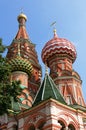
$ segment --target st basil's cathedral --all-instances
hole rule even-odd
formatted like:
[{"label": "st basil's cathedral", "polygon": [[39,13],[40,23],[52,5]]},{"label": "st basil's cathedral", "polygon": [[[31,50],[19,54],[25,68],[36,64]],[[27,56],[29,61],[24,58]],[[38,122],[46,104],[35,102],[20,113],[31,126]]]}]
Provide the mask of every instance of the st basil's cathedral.
[{"label": "st basil's cathedral", "polygon": [[[21,13],[17,18],[19,24],[19,28],[17,33],[15,37],[10,45],[6,56],[9,64],[11,65],[12,69],[12,73],[10,79],[12,81],[16,80],[20,80],[21,82],[21,88],[23,88],[23,90],[18,98],[18,102],[12,102],[12,111],[9,115],[5,114],[1,116],[0,117],[0,130],[86,130],[86,106],[82,92],[82,81],[78,73],[73,68],[73,63],[75,62],[77,55],[76,49],[74,45],[68,40],[67,39],[58,37],[56,30],[57,29],[54,29],[52,38],[46,43],[42,49],[41,53],[41,57],[43,62],[45,65],[45,70],[43,70],[46,73],[42,81],[42,69],[38,59],[38,55],[35,48],[36,45],[32,43],[26,30],[26,26],[27,16],[23,13]],[[48,73],[48,69],[49,67],[50,71]]]}]

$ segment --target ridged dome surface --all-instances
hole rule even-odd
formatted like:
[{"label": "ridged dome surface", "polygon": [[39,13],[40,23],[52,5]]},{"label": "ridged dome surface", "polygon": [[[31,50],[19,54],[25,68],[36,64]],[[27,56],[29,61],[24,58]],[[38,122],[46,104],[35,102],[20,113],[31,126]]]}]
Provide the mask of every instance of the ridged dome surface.
[{"label": "ridged dome surface", "polygon": [[23,57],[18,56],[14,58],[7,62],[11,65],[11,66],[12,71],[22,71],[28,73],[29,77],[30,76],[33,70],[31,63],[26,59],[21,58]]},{"label": "ridged dome surface", "polygon": [[49,58],[56,54],[58,55],[56,56],[65,56],[69,57],[72,61],[73,63],[75,61],[77,54],[75,47],[71,42],[63,38],[59,38],[56,33],[57,32],[54,32],[54,36],[53,39],[52,39],[47,42],[42,50],[42,54],[41,54],[43,62],[46,63],[48,63],[46,62],[50,59]]}]

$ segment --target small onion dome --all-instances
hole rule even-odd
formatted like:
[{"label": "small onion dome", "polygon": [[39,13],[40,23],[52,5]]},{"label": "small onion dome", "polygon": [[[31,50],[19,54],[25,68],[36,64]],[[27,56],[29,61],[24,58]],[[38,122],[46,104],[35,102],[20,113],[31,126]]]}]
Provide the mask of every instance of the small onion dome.
[{"label": "small onion dome", "polygon": [[14,58],[7,62],[11,65],[12,72],[13,71],[21,71],[25,72],[30,76],[33,70],[31,63],[26,59],[21,58],[23,57],[18,56]]},{"label": "small onion dome", "polygon": [[20,20],[18,19],[24,18],[26,22],[27,20],[27,16],[23,13],[21,13],[17,18],[18,22]]},{"label": "small onion dome", "polygon": [[50,40],[47,42],[42,50],[41,56],[44,63],[46,64],[46,62],[48,66],[48,62],[50,58],[50,57],[54,56],[56,53],[57,57],[60,56],[58,57],[62,56],[69,57],[72,61],[72,63],[75,61],[77,53],[74,45],[69,41],[63,38],[59,38],[56,33],[56,30],[54,30],[54,37]]}]

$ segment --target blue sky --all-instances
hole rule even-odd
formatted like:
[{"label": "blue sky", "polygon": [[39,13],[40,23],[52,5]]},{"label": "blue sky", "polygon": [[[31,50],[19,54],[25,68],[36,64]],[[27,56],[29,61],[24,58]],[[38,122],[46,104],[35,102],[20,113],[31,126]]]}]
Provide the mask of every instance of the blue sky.
[{"label": "blue sky", "polygon": [[3,43],[6,45],[10,45],[18,30],[18,26],[17,17],[20,13],[21,12],[21,8],[23,8],[23,12],[27,15],[28,19],[27,24],[26,22],[27,31],[29,35],[32,42],[36,44],[36,49],[39,55],[39,61],[42,65],[44,69],[44,64],[42,64],[41,57],[41,51],[46,42],[52,38],[53,36],[53,28],[51,27],[50,26],[52,22],[56,21],[56,25],[57,33],[59,37],[63,37],[73,42],[76,47],[77,51],[77,58],[73,66],[73,67],[80,75],[83,82],[82,85],[84,96],[86,101],[86,67],[86,41],[86,0],[41,0],[1,0],[0,3],[0,37],[4,38],[3,39]]}]

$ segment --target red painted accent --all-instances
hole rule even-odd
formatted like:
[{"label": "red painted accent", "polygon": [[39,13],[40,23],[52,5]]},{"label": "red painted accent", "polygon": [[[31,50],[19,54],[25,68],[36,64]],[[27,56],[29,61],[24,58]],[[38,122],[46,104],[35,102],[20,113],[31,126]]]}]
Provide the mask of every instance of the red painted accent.
[{"label": "red painted accent", "polygon": [[47,42],[42,50],[42,59],[45,64],[48,60],[49,58],[50,57],[56,54],[65,54],[70,55],[70,58],[71,56],[73,63],[75,61],[76,57],[77,53],[76,55],[76,50],[74,45],[69,41],[63,38],[58,38],[55,34],[54,38]]}]

